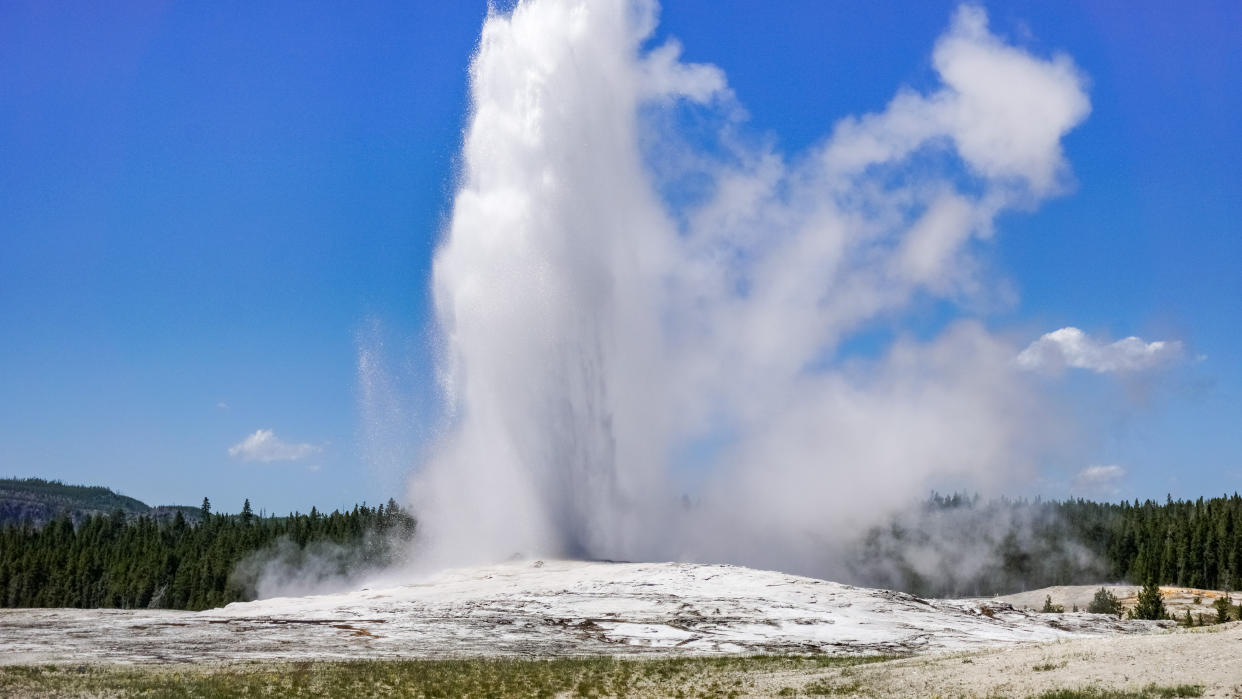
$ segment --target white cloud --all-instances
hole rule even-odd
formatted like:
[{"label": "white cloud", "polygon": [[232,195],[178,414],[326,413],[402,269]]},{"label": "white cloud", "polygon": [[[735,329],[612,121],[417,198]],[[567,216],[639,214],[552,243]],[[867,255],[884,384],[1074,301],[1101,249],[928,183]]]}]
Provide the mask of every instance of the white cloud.
[{"label": "white cloud", "polygon": [[221,401],[216,404],[217,409],[226,410],[230,407],[226,402]]},{"label": "white cloud", "polygon": [[1145,342],[1141,339],[1133,336],[1108,344],[1090,337],[1078,328],[1067,327],[1046,334],[1031,344],[1018,355],[1017,362],[1022,368],[1030,370],[1056,370],[1066,367],[1086,369],[1099,373],[1143,371],[1161,367],[1179,359],[1183,356],[1183,347],[1180,341],[1159,341]]},{"label": "white cloud", "polygon": [[230,457],[246,461],[256,461],[266,463],[277,461],[295,461],[308,457],[321,451],[321,447],[307,443],[287,443],[278,438],[272,430],[259,429],[241,442],[229,448],[228,453]]},{"label": "white cloud", "polygon": [[1126,470],[1122,467],[1117,465],[1092,465],[1083,469],[1074,477],[1072,485],[1075,491],[1081,494],[1095,494],[1116,495],[1119,491],[1119,484],[1126,474]]}]

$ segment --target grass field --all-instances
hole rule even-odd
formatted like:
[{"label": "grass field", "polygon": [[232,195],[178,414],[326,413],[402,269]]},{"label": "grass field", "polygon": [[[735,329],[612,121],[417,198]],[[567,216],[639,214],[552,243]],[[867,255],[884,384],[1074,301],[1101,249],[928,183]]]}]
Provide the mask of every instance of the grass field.
[{"label": "grass field", "polygon": [[541,697],[658,696],[681,697],[739,697],[755,694],[754,677],[786,672],[797,673],[886,661],[886,657],[849,658],[771,656],[627,660],[602,657],[537,660],[500,659],[267,663],[190,666],[59,665],[0,667],[0,696],[282,697],[336,696],[343,697]]},{"label": "grass field", "polygon": [[[845,658],[780,656],[755,656],[640,660],[593,657],[540,660],[501,659],[264,663],[166,666],[60,665],[0,667],[0,697],[416,697],[435,698],[486,697],[624,697],[868,696],[872,688],[852,668],[891,661],[892,657]],[[1152,684],[1135,690],[1065,689],[1031,695],[1035,699],[1151,699],[1200,696],[1203,688],[1197,685],[1161,686]]]}]

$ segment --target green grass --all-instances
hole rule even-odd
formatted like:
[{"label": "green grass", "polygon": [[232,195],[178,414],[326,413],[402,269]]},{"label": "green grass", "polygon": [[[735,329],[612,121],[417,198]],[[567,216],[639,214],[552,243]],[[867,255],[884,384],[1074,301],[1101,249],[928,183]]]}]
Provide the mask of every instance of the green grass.
[{"label": "green grass", "polygon": [[[892,660],[894,656],[844,658],[820,656],[750,656],[697,658],[627,659],[588,657],[539,660],[509,659],[302,662],[164,666],[60,665],[0,667],[0,697],[73,697],[77,696],[203,698],[256,697],[415,697],[428,699],[466,697],[585,697],[650,696],[704,699],[749,696],[756,692],[755,680],[771,673],[841,669],[839,676],[812,681],[798,689],[788,686],[776,692],[779,696],[852,696],[866,689],[852,677],[849,667]],[[1088,688],[1052,690],[1029,699],[1159,699],[1203,696],[1202,685],[1150,686],[1135,690]]]},{"label": "green grass", "polygon": [[[683,658],[641,660],[592,657],[540,660],[496,659],[312,662],[272,664],[253,663],[213,666],[46,666],[0,667],[0,696],[57,696],[214,697],[315,697],[319,696],[452,698],[459,697],[550,697],[566,695],[580,697],[643,695],[679,697],[739,697],[748,695],[754,680],[747,674],[846,667],[892,659],[888,657],[842,658],[819,656],[753,656],[741,657]],[[803,693],[841,693],[804,688]]]},{"label": "green grass", "polygon": [[1031,699],[1169,699],[1185,697],[1201,697],[1204,690],[1201,685],[1191,685],[1185,684],[1173,686],[1159,686],[1152,683],[1138,690],[1114,690],[1093,688],[1053,690],[1036,695]]}]

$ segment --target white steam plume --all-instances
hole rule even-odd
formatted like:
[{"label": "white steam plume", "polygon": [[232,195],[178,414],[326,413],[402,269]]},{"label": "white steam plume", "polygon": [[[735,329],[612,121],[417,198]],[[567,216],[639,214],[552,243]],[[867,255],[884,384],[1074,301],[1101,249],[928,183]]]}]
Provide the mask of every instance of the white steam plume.
[{"label": "white steam plume", "polygon": [[[438,563],[505,557],[514,553],[633,559],[710,559],[825,573],[833,539],[944,482],[982,487],[1023,473],[1037,455],[1034,435],[1046,421],[1037,395],[1012,360],[1017,350],[969,319],[951,325],[927,342],[901,336],[876,359],[848,359],[842,342],[878,322],[899,323],[918,298],[975,301],[994,293],[973,253],[1003,209],[1029,206],[1057,192],[1068,177],[1059,139],[1089,113],[1083,79],[1067,57],[1040,58],[992,36],[981,8],[962,6],[933,50],[933,62],[943,84],[926,95],[902,89],[883,112],[841,120],[820,144],[793,159],[739,137],[741,113],[720,69],[681,62],[677,44],[643,49],[657,22],[655,2],[616,0],[530,0],[487,18],[470,74],[473,109],[464,140],[461,177],[449,226],[434,262],[433,295],[443,348],[440,378],[452,425],[410,484],[425,553]],[[711,116],[717,132],[689,139],[675,115],[686,108]],[[700,182],[701,197],[679,202],[668,191],[684,178]],[[696,483],[692,506],[681,503],[683,484]]]},{"label": "white steam plume", "polygon": [[393,371],[389,360],[393,352],[387,347],[385,329],[377,318],[371,317],[356,332],[357,364],[357,399],[360,422],[359,442],[363,457],[373,478],[389,487],[395,486],[408,475],[409,469],[416,462],[420,431],[418,419],[420,411],[412,398],[417,382],[408,372]]}]

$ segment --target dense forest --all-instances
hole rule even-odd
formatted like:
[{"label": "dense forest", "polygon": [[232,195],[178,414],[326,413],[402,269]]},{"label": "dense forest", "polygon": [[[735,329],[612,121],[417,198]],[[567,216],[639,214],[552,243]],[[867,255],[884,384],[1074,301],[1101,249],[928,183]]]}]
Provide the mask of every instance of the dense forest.
[{"label": "dense forest", "polygon": [[256,517],[246,500],[240,515],[213,514],[206,498],[198,514],[191,519],[178,512],[167,522],[145,514],[132,515],[119,508],[106,515],[88,515],[76,523],[67,511],[41,527],[28,520],[20,524],[6,524],[0,531],[0,603],[7,607],[94,607],[204,609],[253,598],[265,562],[277,560],[294,571],[303,563],[321,577],[326,573],[342,575],[388,565],[407,548],[416,522],[393,501],[377,507],[358,506],[347,512],[296,514],[280,517]]},{"label": "dense forest", "polygon": [[[0,605],[10,607],[149,607],[204,609],[256,597],[275,570],[281,584],[346,575],[388,565],[408,549],[415,529],[415,520],[392,501],[378,507],[358,506],[347,512],[296,514],[280,517],[256,516],[246,502],[240,515],[214,514],[206,502],[188,518],[179,509],[170,520],[120,510],[77,517],[66,511],[41,526],[31,521],[0,525]],[[976,497],[934,495],[922,505],[862,534],[849,551],[846,577],[857,583],[903,590],[926,596],[976,596],[1000,594],[1053,585],[1130,581],[1220,589],[1238,588],[1242,565],[1242,497],[1234,496],[1188,501],[1102,503],[1078,499],[1065,501],[981,500]]]},{"label": "dense forest", "polygon": [[1210,499],[1107,503],[1075,499],[1063,501],[981,500],[977,497],[933,495],[922,507],[894,519],[890,525],[870,530],[852,554],[851,568],[860,583],[894,588],[929,596],[968,596],[1000,594],[1055,585],[1126,581],[1137,584],[1153,580],[1161,584],[1213,589],[1237,589],[1242,573],[1242,497],[1235,495]]}]

